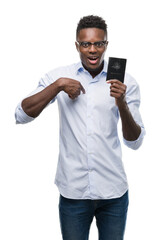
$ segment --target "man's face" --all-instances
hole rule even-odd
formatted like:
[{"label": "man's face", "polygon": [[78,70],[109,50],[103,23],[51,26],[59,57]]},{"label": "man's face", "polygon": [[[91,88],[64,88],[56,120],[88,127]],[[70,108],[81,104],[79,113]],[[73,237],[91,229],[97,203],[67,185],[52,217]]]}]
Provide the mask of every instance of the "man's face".
[{"label": "man's face", "polygon": [[[103,63],[104,57],[108,42],[107,43],[107,38],[106,34],[102,29],[94,28],[87,28],[80,30],[80,31],[77,37],[76,47],[80,55],[80,58],[84,67],[88,70],[93,77],[94,77],[98,74],[99,74],[103,67]],[[102,41],[106,41],[106,44],[100,47],[98,46],[93,45],[93,44],[87,47],[85,47],[80,43],[85,42],[89,42],[93,43],[97,42],[101,42]]]}]

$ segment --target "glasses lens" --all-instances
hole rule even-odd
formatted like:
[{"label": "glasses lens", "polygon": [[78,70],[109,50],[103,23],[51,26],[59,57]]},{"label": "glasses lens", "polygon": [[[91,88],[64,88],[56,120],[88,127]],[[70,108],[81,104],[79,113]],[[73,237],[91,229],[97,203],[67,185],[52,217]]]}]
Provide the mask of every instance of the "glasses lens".
[{"label": "glasses lens", "polygon": [[95,42],[94,45],[99,48],[103,47],[105,44],[105,42],[103,41],[98,41],[100,42]]},{"label": "glasses lens", "polygon": [[90,42],[79,42],[80,46],[84,47],[82,48],[87,48],[91,46],[92,45],[93,45],[98,48],[99,48],[103,47],[106,43],[106,41],[100,41],[92,43]]},{"label": "glasses lens", "polygon": [[89,47],[91,44],[90,42],[81,42],[80,45],[81,46],[85,48]]}]

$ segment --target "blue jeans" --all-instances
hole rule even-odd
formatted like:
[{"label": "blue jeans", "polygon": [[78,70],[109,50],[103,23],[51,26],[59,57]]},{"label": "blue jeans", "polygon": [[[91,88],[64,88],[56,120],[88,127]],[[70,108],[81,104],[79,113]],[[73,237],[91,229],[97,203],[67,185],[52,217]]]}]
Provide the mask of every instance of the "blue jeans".
[{"label": "blue jeans", "polygon": [[59,208],[59,212],[61,229],[63,240],[88,240],[89,235],[89,231],[94,215],[95,217],[99,235],[99,240],[123,240],[125,228],[127,214],[128,204],[128,190],[122,197],[113,199],[97,200],[79,200],[69,199],[64,197],[60,195]]}]

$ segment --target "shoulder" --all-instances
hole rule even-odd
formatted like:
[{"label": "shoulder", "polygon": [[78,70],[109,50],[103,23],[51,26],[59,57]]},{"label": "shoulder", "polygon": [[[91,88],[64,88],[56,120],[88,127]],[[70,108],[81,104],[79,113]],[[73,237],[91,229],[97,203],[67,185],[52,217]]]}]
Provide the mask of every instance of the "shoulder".
[{"label": "shoulder", "polygon": [[124,80],[124,84],[126,84],[128,86],[134,86],[132,85],[137,86],[138,86],[138,82],[137,81],[133,76],[128,73],[126,73],[125,76]]},{"label": "shoulder", "polygon": [[76,73],[77,65],[75,62],[74,64],[72,64],[65,66],[61,66],[56,68],[52,70],[47,73],[51,78],[57,78],[65,76],[68,77],[66,76],[74,75]]},{"label": "shoulder", "polygon": [[58,67],[54,69],[49,71],[49,72],[45,74],[45,76],[40,79],[39,85],[43,85],[41,86],[45,87],[51,84],[57,80],[58,79],[63,77],[70,78],[75,78],[75,77],[77,70],[76,71],[77,67],[77,64],[70,64],[72,65]]},{"label": "shoulder", "polygon": [[139,90],[139,85],[137,81],[133,76],[128,73],[126,73],[125,76],[124,83],[127,87],[128,92],[129,91],[138,89],[136,90]]},{"label": "shoulder", "polygon": [[140,99],[140,90],[139,85],[134,77],[128,73],[127,74],[126,72],[125,77],[124,83],[127,87],[126,93],[127,101],[129,101],[133,98]]}]

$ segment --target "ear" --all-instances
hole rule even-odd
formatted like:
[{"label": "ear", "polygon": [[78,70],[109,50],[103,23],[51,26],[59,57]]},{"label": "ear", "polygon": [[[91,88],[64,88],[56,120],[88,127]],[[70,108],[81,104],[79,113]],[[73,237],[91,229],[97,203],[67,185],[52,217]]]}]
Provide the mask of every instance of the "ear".
[{"label": "ear", "polygon": [[78,52],[79,52],[79,45],[76,41],[75,44],[75,45]]}]

